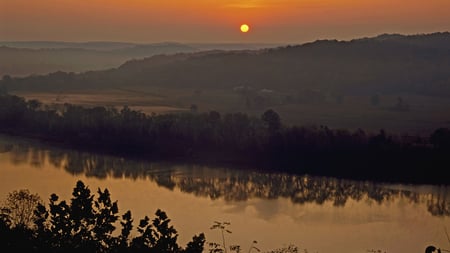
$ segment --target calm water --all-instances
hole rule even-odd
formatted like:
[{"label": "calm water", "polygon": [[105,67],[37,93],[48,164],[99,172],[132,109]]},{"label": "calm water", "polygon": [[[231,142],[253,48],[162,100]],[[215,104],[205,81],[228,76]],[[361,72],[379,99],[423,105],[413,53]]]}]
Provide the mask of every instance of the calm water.
[{"label": "calm water", "polygon": [[69,200],[76,181],[81,180],[94,192],[99,188],[109,190],[113,200],[118,200],[120,215],[131,209],[136,225],[146,214],[152,218],[158,208],[165,210],[179,234],[179,243],[183,246],[196,234],[204,232],[208,241],[221,242],[219,231],[209,229],[214,221],[229,221],[232,234],[226,235],[227,244],[239,244],[246,253],[253,240],[259,241],[257,245],[262,251],[274,249],[293,244],[303,251],[325,253],[330,252],[362,253],[377,250],[384,252],[423,252],[426,246],[431,245],[450,250],[450,243],[446,235],[446,229],[450,234],[450,186],[430,186],[390,185],[303,176],[292,176],[281,174],[263,174],[255,172],[244,172],[229,168],[212,168],[203,166],[140,162],[119,158],[52,148],[32,141],[0,135],[0,199],[4,200],[8,192],[25,188],[47,200],[55,192],[61,199]]}]

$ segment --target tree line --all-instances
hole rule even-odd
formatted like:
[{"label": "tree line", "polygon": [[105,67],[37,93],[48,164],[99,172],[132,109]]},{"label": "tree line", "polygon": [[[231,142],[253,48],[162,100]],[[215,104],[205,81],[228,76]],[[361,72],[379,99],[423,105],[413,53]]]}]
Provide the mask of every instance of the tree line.
[{"label": "tree line", "polygon": [[[137,226],[133,224],[134,220],[129,210],[120,216],[117,201],[112,201],[108,189],[98,190],[96,195],[92,194],[90,189],[82,181],[78,181],[73,191],[70,201],[62,200],[55,194],[51,194],[47,208],[37,194],[32,194],[27,190],[14,191],[9,194],[5,203],[0,212],[0,247],[3,252],[87,252],[130,252],[181,253],[203,253],[206,236],[202,233],[193,236],[192,241],[188,242],[186,246],[182,247],[177,243],[178,231],[170,224],[170,220],[165,212],[159,209],[155,212],[155,216],[152,220],[147,216],[140,220]],[[121,229],[119,233],[115,232],[120,224]]]},{"label": "tree line", "polygon": [[[50,197],[47,207],[38,194],[33,194],[27,189],[16,190],[8,194],[5,203],[0,205],[0,249],[4,252],[39,252],[58,253],[67,252],[108,253],[144,252],[149,253],[221,253],[232,252],[239,253],[243,250],[240,245],[232,244],[226,245],[223,233],[232,233],[229,229],[230,222],[214,222],[210,229],[222,232],[222,242],[208,242],[208,249],[205,249],[206,238],[204,233],[195,234],[185,247],[181,247],[177,241],[179,235],[176,229],[170,224],[171,221],[163,210],[157,209],[153,220],[146,216],[135,226],[130,209],[120,216],[117,201],[112,201],[108,189],[102,190],[98,187],[97,194],[92,194],[91,190],[79,179],[72,191],[72,197],[69,201],[61,200],[54,192]],[[266,253],[299,253],[298,247],[292,244],[278,249],[266,251]],[[253,241],[248,251],[262,252],[256,247],[257,241]],[[120,231],[115,230],[120,227]]]},{"label": "tree line", "polygon": [[288,126],[283,124],[279,114],[270,109],[264,112],[259,118],[249,116],[243,113],[228,113],[223,115],[215,111],[201,113],[191,112],[148,115],[125,106],[120,109],[112,107],[86,107],[70,104],[65,104],[58,108],[43,104],[36,100],[29,100],[13,95],[0,95],[0,132],[29,136],[80,149],[152,160],[174,160],[207,163],[230,163],[240,166],[293,173],[343,177],[354,179],[361,179],[435,183],[447,183],[441,173],[450,162],[450,129],[440,127],[427,137],[390,134],[383,130],[375,133],[368,133],[363,130],[331,129],[325,126],[310,127],[302,126]]}]

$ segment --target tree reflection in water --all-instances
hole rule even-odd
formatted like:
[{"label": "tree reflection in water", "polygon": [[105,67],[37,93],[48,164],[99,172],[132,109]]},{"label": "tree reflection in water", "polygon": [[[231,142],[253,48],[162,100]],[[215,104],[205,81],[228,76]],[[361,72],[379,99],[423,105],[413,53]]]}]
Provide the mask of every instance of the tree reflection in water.
[{"label": "tree reflection in water", "polygon": [[149,162],[104,155],[48,147],[44,145],[14,140],[9,141],[2,138],[0,142],[0,149],[1,153],[10,152],[13,165],[27,163],[32,167],[41,167],[46,161],[58,168],[62,168],[72,175],[81,175],[103,179],[111,178],[145,179],[155,182],[159,186],[172,190],[177,189],[197,196],[215,199],[222,198],[228,201],[243,201],[253,198],[273,199],[280,198],[288,198],[295,204],[315,203],[320,205],[326,202],[332,202],[334,206],[344,206],[349,199],[356,201],[368,201],[380,204],[392,201],[397,198],[407,199],[409,202],[425,204],[429,212],[435,216],[450,216],[450,199],[448,186],[434,186],[432,191],[424,194],[412,190],[398,189],[400,187],[390,187],[386,185],[363,181],[354,181],[304,175],[292,175],[277,173],[262,173],[254,171],[223,168],[217,168],[192,164],[186,164],[180,165],[162,162]]}]

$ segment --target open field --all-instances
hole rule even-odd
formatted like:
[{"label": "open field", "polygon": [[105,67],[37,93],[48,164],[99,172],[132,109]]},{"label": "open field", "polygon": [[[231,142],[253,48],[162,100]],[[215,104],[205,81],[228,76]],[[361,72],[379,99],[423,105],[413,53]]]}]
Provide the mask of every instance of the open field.
[{"label": "open field", "polygon": [[263,105],[249,107],[243,96],[232,91],[226,90],[214,90],[200,91],[196,90],[149,88],[142,90],[130,88],[129,89],[99,90],[90,90],[62,93],[41,93],[17,92],[13,93],[28,99],[37,99],[46,104],[61,104],[68,103],[86,106],[103,106],[121,108],[126,105],[133,109],[149,114],[170,113],[174,112],[189,111],[193,104],[197,105],[198,112],[206,112],[215,110],[223,114],[228,113],[241,112],[258,117],[266,110],[271,108],[278,112],[285,124],[327,126],[331,128],[343,128],[354,130],[359,128],[369,131],[378,131],[382,129],[392,133],[417,135],[428,135],[438,127],[450,127],[450,99],[405,94],[400,96],[403,102],[408,107],[404,110],[395,109],[399,96],[389,95],[380,96],[380,102],[378,106],[371,105],[369,97],[361,96],[353,96],[345,97],[339,102],[329,98],[317,103],[293,103],[279,102],[279,94],[272,95],[272,100]]}]

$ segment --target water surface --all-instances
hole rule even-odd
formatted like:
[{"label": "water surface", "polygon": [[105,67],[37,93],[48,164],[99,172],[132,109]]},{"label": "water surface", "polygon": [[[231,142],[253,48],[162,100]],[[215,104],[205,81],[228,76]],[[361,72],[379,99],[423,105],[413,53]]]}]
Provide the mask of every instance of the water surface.
[{"label": "water surface", "polygon": [[37,142],[15,137],[0,136],[0,198],[4,199],[8,192],[25,188],[40,195],[46,202],[53,192],[65,200],[69,200],[77,180],[81,180],[94,192],[99,188],[109,190],[113,200],[118,200],[120,215],[131,209],[136,224],[146,215],[152,217],[158,208],[165,211],[180,234],[179,242],[183,247],[196,233],[205,232],[207,241],[221,242],[219,231],[209,229],[214,221],[229,221],[232,233],[226,236],[226,244],[239,244],[246,253],[253,239],[258,241],[257,247],[264,251],[287,246],[293,244],[310,252],[339,252],[360,253],[380,250],[384,252],[423,252],[428,244],[450,250],[450,243],[446,235],[446,229],[450,232],[450,186],[380,184],[365,182],[282,174],[273,174],[188,164],[152,163],[51,147]]}]

